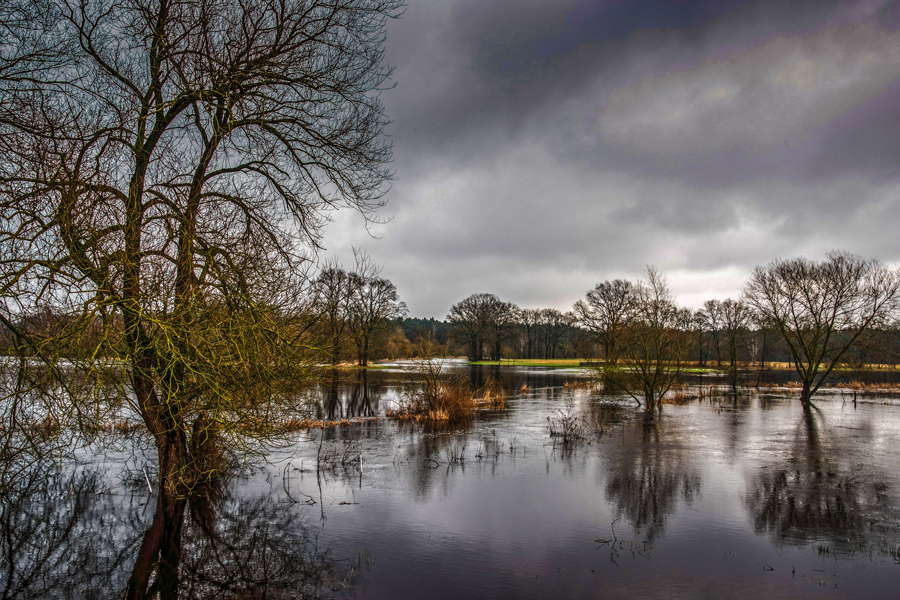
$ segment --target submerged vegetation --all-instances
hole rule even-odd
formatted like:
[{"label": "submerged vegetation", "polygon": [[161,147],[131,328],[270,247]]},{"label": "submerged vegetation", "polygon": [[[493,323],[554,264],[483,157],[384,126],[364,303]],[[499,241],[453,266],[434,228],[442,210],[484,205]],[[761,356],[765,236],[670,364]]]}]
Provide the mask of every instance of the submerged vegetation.
[{"label": "submerged vegetation", "polygon": [[481,388],[474,388],[468,375],[459,373],[445,373],[445,361],[437,359],[427,359],[419,362],[413,373],[413,381],[410,388],[402,393],[395,408],[388,409],[386,415],[406,420],[459,422],[472,418],[478,409],[501,409],[506,407],[507,395],[496,378],[490,377]]},{"label": "submerged vegetation", "polygon": [[569,398],[562,409],[558,409],[547,417],[549,434],[552,440],[557,441],[565,447],[573,444],[588,437],[590,431],[586,421],[585,417],[576,410],[573,402]]}]

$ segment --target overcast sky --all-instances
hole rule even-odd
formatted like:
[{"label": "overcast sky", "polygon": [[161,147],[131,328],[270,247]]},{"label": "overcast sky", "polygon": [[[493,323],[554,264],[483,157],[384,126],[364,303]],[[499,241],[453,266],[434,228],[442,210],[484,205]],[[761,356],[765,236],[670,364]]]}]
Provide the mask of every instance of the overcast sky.
[{"label": "overcast sky", "polygon": [[444,318],[452,304],[473,293],[489,292],[522,306],[567,309],[598,282],[614,278],[637,279],[648,263],[662,270],[681,304],[697,307],[708,298],[736,297],[752,268],[778,257],[822,258],[829,250],[843,249],[892,264],[900,258],[900,2],[811,2],[531,0],[410,0],[404,16],[389,24],[386,53],[397,87],[383,94],[394,147],[395,182],[381,216],[390,222],[366,228],[361,216],[341,210],[325,231],[326,254],[352,263],[351,245],[366,250],[397,286],[412,316]]}]

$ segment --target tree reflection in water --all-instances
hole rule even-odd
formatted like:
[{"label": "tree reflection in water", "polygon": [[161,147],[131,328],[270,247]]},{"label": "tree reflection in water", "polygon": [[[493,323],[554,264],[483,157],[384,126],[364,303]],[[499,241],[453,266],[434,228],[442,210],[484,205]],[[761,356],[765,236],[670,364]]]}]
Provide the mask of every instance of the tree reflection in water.
[{"label": "tree reflection in water", "polygon": [[[757,533],[768,533],[776,542],[803,543],[814,541],[832,543],[835,550],[855,551],[870,543],[869,535],[895,529],[900,522],[896,509],[897,499],[888,496],[890,487],[886,475],[865,464],[855,462],[853,449],[870,444],[872,439],[858,440],[840,439],[824,440],[819,425],[821,417],[814,408],[804,412],[786,463],[768,465],[752,480],[746,499]],[[835,430],[828,430],[829,436],[840,436]],[[854,431],[858,437],[864,428]]]},{"label": "tree reflection in water", "polygon": [[368,369],[358,369],[352,379],[342,375],[339,369],[332,369],[328,378],[320,387],[320,403],[317,407],[316,418],[332,420],[346,418],[377,416],[380,402],[384,389],[374,389],[370,383]]},{"label": "tree reflection in water", "polygon": [[147,510],[142,512],[138,497],[124,498],[103,492],[95,474],[49,475],[34,473],[29,488],[2,500],[0,547],[0,598],[168,598],[191,599],[220,598],[320,598],[350,585],[350,572],[317,547],[316,540],[301,523],[297,505],[278,503],[270,498],[241,499],[209,493],[188,499],[157,495],[152,522],[146,529]]},{"label": "tree reflection in water", "polygon": [[652,542],[663,535],[668,517],[674,514],[681,500],[689,505],[700,491],[701,479],[690,463],[687,449],[664,435],[665,417],[649,411],[638,415],[624,426],[624,443],[613,445],[606,488],[606,498],[615,503],[619,516],[624,516],[645,541]]},{"label": "tree reflection in water", "polygon": [[[137,533],[142,527],[139,505],[123,506],[110,495],[102,495],[96,474],[60,475],[51,464],[40,464],[25,475],[21,485],[0,497],[0,598],[93,598],[111,596],[110,590],[121,589],[139,538]],[[107,543],[115,538],[115,548]]]}]

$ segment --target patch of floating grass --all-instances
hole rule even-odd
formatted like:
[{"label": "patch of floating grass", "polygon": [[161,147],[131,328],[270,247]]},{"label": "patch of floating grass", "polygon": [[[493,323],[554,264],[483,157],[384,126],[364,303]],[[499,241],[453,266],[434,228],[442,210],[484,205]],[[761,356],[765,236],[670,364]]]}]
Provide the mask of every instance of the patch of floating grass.
[{"label": "patch of floating grass", "polygon": [[319,420],[295,418],[282,422],[279,427],[284,431],[293,431],[315,429],[326,429],[341,426],[346,426],[360,423],[366,421],[380,420],[380,417],[365,417],[367,418],[328,420]]}]

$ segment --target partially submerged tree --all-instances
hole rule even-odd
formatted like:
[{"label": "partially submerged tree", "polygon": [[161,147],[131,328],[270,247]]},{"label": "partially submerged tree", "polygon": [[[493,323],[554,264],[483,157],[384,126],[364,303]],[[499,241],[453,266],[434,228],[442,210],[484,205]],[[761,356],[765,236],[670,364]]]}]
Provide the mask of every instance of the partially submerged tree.
[{"label": "partially submerged tree", "polygon": [[728,376],[733,392],[736,396],[739,376],[739,368],[742,361],[750,359],[753,336],[751,329],[754,319],[753,311],[743,302],[730,299],[721,302],[721,345],[724,349],[725,356],[728,362]]},{"label": "partially submerged tree", "polygon": [[806,408],[827,377],[841,364],[850,348],[869,330],[884,324],[896,308],[900,294],[900,277],[897,272],[878,263],[844,252],[831,252],[823,262],[815,262],[802,258],[788,260],[776,259],[764,267],[756,267],[744,291],[744,301],[757,312],[762,325],[776,329],[785,341],[802,385],[800,400]]},{"label": "partially submerged tree", "polygon": [[[41,398],[47,415],[77,421],[123,407],[132,409],[155,439],[161,481],[166,488],[182,493],[202,461],[194,454],[214,432],[264,434],[271,415],[268,402],[308,364],[303,347],[302,267],[309,248],[316,247],[326,210],[347,205],[369,215],[380,205],[391,175],[385,166],[392,152],[382,135],[386,120],[378,97],[390,73],[382,64],[385,22],[400,9],[401,0],[137,0],[130,2],[12,1],[3,4],[3,41],[0,45],[0,318],[19,340],[18,350],[48,365],[56,383],[31,386],[29,398]],[[49,305],[67,316],[68,326],[52,341],[22,326],[34,306]],[[75,360],[65,348],[95,326],[102,332],[87,359]]]},{"label": "partially submerged tree", "polygon": [[722,330],[724,321],[723,309],[723,303],[718,300],[714,299],[705,301],[702,308],[697,314],[698,320],[702,327],[703,331],[708,334],[711,341],[710,348],[715,354],[717,368],[721,368],[722,357],[721,346]]},{"label": "partially submerged tree", "polygon": [[351,304],[357,282],[334,258],[326,261],[313,283],[313,301],[320,341],[319,345],[325,352],[332,366],[338,365],[350,337],[349,326],[352,308]]},{"label": "partially submerged tree", "polygon": [[630,317],[619,329],[616,345],[619,349],[620,365],[608,362],[601,367],[605,383],[613,388],[629,395],[648,410],[661,409],[661,401],[665,395],[678,380],[690,350],[690,329],[692,316],[689,310],[680,308],[675,304],[664,277],[653,267],[648,267],[645,281],[641,281],[633,288],[632,311]]}]

